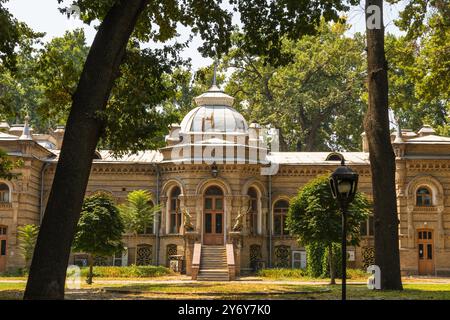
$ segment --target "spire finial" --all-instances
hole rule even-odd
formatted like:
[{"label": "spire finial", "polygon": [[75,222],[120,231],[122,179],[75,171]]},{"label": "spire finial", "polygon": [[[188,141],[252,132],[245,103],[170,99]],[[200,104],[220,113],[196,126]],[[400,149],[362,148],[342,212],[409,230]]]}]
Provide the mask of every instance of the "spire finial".
[{"label": "spire finial", "polygon": [[396,124],[397,128],[396,137],[394,141],[394,143],[402,143],[403,141],[402,137],[402,133],[400,124],[400,120],[399,117],[396,117]]},{"label": "spire finial", "polygon": [[32,138],[29,125],[30,117],[28,111],[25,117],[25,122],[22,134],[19,138],[21,140],[32,140]]},{"label": "spire finial", "polygon": [[217,60],[214,61],[213,77],[213,84],[211,85],[216,86],[216,82],[217,66]]}]

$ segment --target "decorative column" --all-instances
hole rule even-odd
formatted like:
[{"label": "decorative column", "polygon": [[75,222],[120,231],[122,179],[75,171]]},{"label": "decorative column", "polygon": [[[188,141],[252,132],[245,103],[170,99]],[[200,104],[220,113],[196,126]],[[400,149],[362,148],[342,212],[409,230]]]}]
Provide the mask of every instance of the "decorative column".
[{"label": "decorative column", "polygon": [[202,220],[203,206],[203,196],[201,195],[197,195],[196,200],[196,204],[195,208],[196,212],[196,222],[195,226],[196,230],[199,234],[202,234],[202,224],[203,218]]},{"label": "decorative column", "polygon": [[413,214],[414,206],[409,204],[407,206],[407,224],[408,228],[407,235],[407,245],[409,248],[413,248],[415,247],[414,236],[415,232],[413,222]]},{"label": "decorative column", "polygon": [[443,219],[444,205],[438,205],[437,210],[437,217],[438,229],[437,236],[438,234],[436,246],[440,249],[445,249],[445,231],[443,223]]},{"label": "decorative column", "polygon": [[167,215],[167,210],[166,208],[168,196],[161,196],[160,199],[160,227],[160,235],[166,235]]},{"label": "decorative column", "polygon": [[225,204],[225,208],[224,213],[226,218],[225,219],[225,226],[224,230],[225,234],[228,234],[231,230],[232,232],[233,216],[232,218],[233,210],[232,204],[233,196],[231,195],[226,195],[224,198]]},{"label": "decorative column", "polygon": [[184,211],[186,208],[186,204],[185,206],[186,200],[186,196],[185,196],[182,194],[178,196],[179,202],[179,209],[181,214],[181,218],[180,225],[178,232],[181,236],[182,235],[185,233],[184,224],[185,223],[184,219]]}]

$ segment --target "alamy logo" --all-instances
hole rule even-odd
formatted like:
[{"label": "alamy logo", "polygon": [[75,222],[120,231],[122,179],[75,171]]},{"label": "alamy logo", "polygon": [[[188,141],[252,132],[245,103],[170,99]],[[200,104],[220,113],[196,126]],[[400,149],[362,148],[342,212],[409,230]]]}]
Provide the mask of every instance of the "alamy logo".
[{"label": "alamy logo", "polygon": [[71,265],[67,268],[66,285],[68,289],[74,289],[79,290],[81,287],[81,272],[80,267],[79,267],[75,265]]},{"label": "alamy logo", "polygon": [[367,272],[371,274],[371,275],[368,279],[367,284],[368,288],[372,290],[375,289],[380,290],[381,288],[381,271],[379,266],[375,265],[372,265],[367,268]]},{"label": "alamy logo", "polygon": [[366,22],[367,29],[371,30],[376,29],[381,29],[382,21],[382,15],[381,13],[382,11],[380,7],[376,5],[371,5],[366,8],[366,11],[367,15]]}]

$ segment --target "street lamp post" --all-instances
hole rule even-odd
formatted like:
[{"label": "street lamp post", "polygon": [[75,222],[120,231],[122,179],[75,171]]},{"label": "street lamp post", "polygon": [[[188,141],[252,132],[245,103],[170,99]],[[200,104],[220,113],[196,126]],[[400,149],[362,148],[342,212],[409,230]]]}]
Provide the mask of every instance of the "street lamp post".
[{"label": "street lamp post", "polygon": [[347,253],[346,247],[347,243],[347,212],[348,206],[353,200],[356,193],[358,181],[358,174],[345,165],[344,157],[342,156],[341,165],[330,175],[329,182],[332,194],[338,203],[342,213],[342,300],[346,300],[346,275]]}]

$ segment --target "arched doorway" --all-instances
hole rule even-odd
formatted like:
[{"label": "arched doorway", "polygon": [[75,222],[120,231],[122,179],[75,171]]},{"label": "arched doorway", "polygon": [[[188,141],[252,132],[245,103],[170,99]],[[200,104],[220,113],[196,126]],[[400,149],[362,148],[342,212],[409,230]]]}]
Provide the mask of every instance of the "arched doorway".
[{"label": "arched doorway", "polygon": [[434,244],[433,242],[434,238],[433,234],[433,230],[429,229],[419,229],[417,234],[418,252],[418,271],[419,275],[430,275],[434,274]]},{"label": "arched doorway", "polygon": [[0,225],[0,272],[4,272],[6,268],[7,248],[7,227],[5,226]]},{"label": "arched doorway", "polygon": [[222,189],[216,186],[212,186],[207,189],[204,196],[204,207],[203,230],[203,243],[206,245],[224,245],[224,198]]}]

